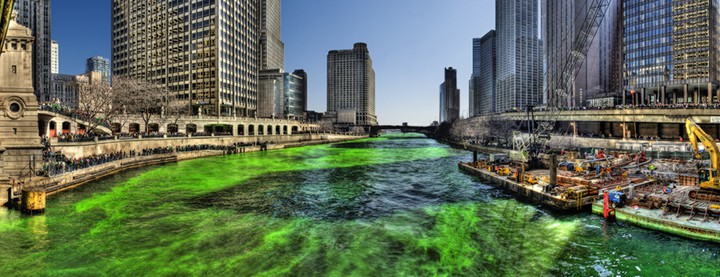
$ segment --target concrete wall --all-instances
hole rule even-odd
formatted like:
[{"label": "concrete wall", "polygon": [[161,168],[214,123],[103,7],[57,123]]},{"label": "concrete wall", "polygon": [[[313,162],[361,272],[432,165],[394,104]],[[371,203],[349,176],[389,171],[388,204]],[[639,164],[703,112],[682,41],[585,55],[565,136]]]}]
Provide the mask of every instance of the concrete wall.
[{"label": "concrete wall", "polygon": [[199,137],[134,139],[126,140],[114,140],[94,142],[72,143],[56,143],[52,145],[53,151],[61,151],[70,158],[78,157],[122,151],[130,151],[132,150],[141,151],[142,149],[164,147],[174,147],[186,145],[197,145],[201,144],[218,145],[231,145],[235,143],[255,143],[272,142],[277,145],[289,144],[312,140],[329,141],[335,141],[359,138],[356,136],[351,136],[328,134],[302,134],[298,135],[247,136]]}]

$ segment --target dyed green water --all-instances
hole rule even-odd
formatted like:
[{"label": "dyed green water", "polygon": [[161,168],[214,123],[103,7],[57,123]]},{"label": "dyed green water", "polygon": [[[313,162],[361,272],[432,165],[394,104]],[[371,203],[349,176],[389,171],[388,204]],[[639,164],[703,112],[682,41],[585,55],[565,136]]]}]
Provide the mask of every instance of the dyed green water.
[{"label": "dyed green water", "polygon": [[49,200],[47,215],[35,217],[23,217],[14,212],[0,211],[0,275],[221,275],[386,276],[405,275],[534,276],[540,275],[613,276],[720,276],[720,246],[680,238],[621,224],[604,225],[600,218],[592,215],[557,215],[514,200],[501,192],[457,171],[456,161],[471,159],[468,154],[419,137],[397,135],[346,143],[196,160],[129,172],[62,194]]}]

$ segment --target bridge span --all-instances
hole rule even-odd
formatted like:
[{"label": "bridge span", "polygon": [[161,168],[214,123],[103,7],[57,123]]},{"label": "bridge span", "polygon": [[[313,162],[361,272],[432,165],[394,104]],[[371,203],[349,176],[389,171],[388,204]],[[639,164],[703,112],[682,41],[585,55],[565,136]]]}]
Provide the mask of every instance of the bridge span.
[{"label": "bridge span", "polygon": [[[688,138],[684,127],[685,119],[689,117],[698,122],[707,133],[716,138],[720,138],[720,109],[714,108],[638,108],[571,110],[554,113],[547,111],[534,111],[534,117],[536,121],[556,121],[554,132],[577,135],[587,135],[600,136],[608,138],[650,138],[671,139]],[[467,120],[478,122],[497,120],[512,122],[516,125],[528,119],[528,114],[524,112],[510,112],[493,115],[475,117]]]},{"label": "bridge span", "polygon": [[419,126],[397,125],[377,125],[375,126],[370,126],[369,135],[377,135],[380,131],[385,130],[399,130],[404,133],[412,132],[417,133],[421,133],[427,135],[433,133],[437,127],[431,126]]}]

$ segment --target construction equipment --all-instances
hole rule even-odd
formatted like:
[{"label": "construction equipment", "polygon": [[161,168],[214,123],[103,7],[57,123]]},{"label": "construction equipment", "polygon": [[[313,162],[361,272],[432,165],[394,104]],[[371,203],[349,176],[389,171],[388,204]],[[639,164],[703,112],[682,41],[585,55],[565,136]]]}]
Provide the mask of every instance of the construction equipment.
[{"label": "construction equipment", "polygon": [[549,140],[551,132],[554,128],[561,108],[567,105],[568,92],[572,91],[575,79],[584,61],[599,28],[606,14],[612,0],[592,0],[588,5],[587,14],[579,30],[574,33],[570,32],[565,36],[566,43],[570,43],[572,38],[572,48],[561,62],[563,64],[561,73],[554,76],[546,76],[547,85],[544,94],[551,98],[548,103],[547,112],[542,121],[535,121],[534,106],[527,106],[528,120],[528,135],[523,135],[518,132],[513,135],[513,151],[511,155],[515,160],[526,162],[537,160],[537,156],[543,151],[545,142]]},{"label": "construction equipment", "polygon": [[512,173],[511,172],[510,168],[506,167],[502,166],[504,167],[499,167],[496,173],[501,176],[508,176]]},{"label": "construction equipment", "polygon": [[700,190],[694,190],[689,192],[690,198],[711,201],[720,201],[720,197],[717,193],[720,189],[720,179],[718,176],[718,167],[720,163],[720,159],[718,147],[713,138],[709,135],[696,123],[690,118],[686,118],[686,129],[695,159],[702,159],[702,156],[699,150],[698,143],[698,138],[710,156],[711,163],[710,168],[703,168],[699,170]]},{"label": "construction equipment", "polygon": [[528,183],[529,184],[534,185],[538,184],[538,182],[537,178],[534,177],[536,176],[529,174],[524,174],[524,182]]}]

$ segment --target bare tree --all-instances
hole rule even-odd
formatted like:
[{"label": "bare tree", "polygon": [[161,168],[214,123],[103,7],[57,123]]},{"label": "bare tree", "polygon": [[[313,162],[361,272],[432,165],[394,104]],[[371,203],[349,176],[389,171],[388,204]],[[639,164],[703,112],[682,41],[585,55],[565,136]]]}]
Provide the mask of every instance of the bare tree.
[{"label": "bare tree", "polygon": [[186,102],[180,101],[175,100],[175,101],[169,100],[163,107],[164,117],[166,121],[171,123],[176,124],[182,117],[190,115],[190,110],[189,112],[188,106]]},{"label": "bare tree", "polygon": [[118,93],[117,100],[127,113],[135,115],[139,115],[145,124],[145,133],[148,133],[150,121],[155,117],[160,115],[162,108],[166,101],[167,92],[165,88],[159,85],[153,84],[143,80],[127,78],[118,78],[118,82],[114,82],[114,88]]},{"label": "bare tree", "polygon": [[118,113],[117,109],[113,106],[115,101],[115,95],[111,87],[108,83],[97,80],[89,79],[88,81],[78,82],[78,106],[76,110],[76,115],[80,120],[85,121],[88,125],[87,130],[95,130],[101,125],[109,127]]}]

